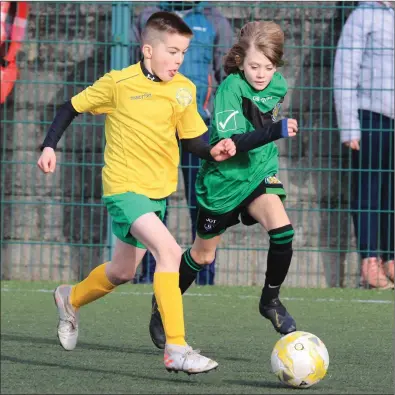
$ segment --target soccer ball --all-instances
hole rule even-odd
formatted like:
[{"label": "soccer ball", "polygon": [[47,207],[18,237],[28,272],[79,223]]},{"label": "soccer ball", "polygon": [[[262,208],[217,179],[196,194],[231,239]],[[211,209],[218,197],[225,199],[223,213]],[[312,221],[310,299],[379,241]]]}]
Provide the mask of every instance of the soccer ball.
[{"label": "soccer ball", "polygon": [[325,377],[329,364],[329,357],[327,349],[323,342],[316,336],[307,332],[297,331],[289,334],[281,338],[275,345],[271,355],[271,364],[272,370],[279,380],[288,386],[300,388],[307,388],[317,383]]}]

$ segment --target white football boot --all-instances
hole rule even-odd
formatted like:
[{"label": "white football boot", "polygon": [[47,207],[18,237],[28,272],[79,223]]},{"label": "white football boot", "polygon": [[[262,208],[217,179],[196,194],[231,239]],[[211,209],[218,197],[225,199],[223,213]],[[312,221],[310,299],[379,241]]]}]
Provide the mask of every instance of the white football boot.
[{"label": "white football boot", "polygon": [[78,311],[72,306],[69,299],[72,286],[68,285],[61,285],[55,289],[53,294],[55,303],[57,307],[59,316],[59,321],[57,329],[58,334],[58,338],[61,344],[64,349],[69,351],[73,350],[76,346],[78,338]]},{"label": "white football boot", "polygon": [[170,344],[166,344],[164,354],[164,363],[167,371],[171,372],[173,371],[177,373],[180,371],[190,374],[206,373],[218,367],[218,363],[200,354],[200,350],[193,350],[191,346],[185,345],[185,346]]}]

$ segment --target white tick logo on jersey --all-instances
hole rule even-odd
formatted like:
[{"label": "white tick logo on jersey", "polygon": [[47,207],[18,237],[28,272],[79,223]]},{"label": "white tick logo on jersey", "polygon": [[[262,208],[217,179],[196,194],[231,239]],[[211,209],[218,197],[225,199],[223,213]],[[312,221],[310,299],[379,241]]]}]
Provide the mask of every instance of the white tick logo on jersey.
[{"label": "white tick logo on jersey", "polygon": [[225,132],[235,130],[237,129],[236,115],[240,112],[236,110],[226,110],[216,114],[216,118],[217,130],[220,132]]}]

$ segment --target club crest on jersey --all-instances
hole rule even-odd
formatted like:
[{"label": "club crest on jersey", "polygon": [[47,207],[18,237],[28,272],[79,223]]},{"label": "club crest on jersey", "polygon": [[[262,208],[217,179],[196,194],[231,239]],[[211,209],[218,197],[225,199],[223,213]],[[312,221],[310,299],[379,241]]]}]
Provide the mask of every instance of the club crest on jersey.
[{"label": "club crest on jersey", "polygon": [[273,109],[272,111],[272,115],[271,117],[273,122],[276,122],[280,111],[281,105],[281,103],[277,103]]},{"label": "club crest on jersey", "polygon": [[184,107],[186,107],[191,104],[192,100],[192,95],[190,91],[188,89],[184,88],[181,88],[177,90],[176,95],[176,99],[179,104]]},{"label": "club crest on jersey", "polygon": [[275,176],[270,176],[265,178],[265,184],[271,185],[278,184],[282,184],[280,180],[274,175]]}]

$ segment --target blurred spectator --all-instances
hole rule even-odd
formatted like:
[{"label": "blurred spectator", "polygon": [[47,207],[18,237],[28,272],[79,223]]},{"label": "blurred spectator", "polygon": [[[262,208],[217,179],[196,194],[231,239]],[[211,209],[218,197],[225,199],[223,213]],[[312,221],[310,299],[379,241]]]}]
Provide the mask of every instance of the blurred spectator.
[{"label": "blurred spectator", "polygon": [[[161,2],[159,7],[153,6],[145,8],[133,24],[131,34],[131,43],[140,43],[141,33],[146,21],[153,13],[161,10],[174,12],[181,16],[193,31],[194,35],[180,71],[182,73],[194,82],[197,88],[197,101],[199,112],[206,124],[210,127],[210,111],[212,107],[213,85],[217,85],[223,80],[222,61],[223,57],[233,42],[233,33],[230,23],[219,11],[208,2],[191,1],[185,2]],[[194,239],[196,231],[197,206],[195,191],[195,183],[200,164],[200,159],[189,153],[181,153],[181,166],[185,187],[185,196],[188,204],[192,226],[191,232]],[[141,276],[134,280],[138,283],[152,283],[155,269],[155,261],[152,255],[148,251],[143,260]],[[211,265],[207,265],[198,275],[196,282],[200,285],[214,285],[215,267],[215,260]],[[132,47],[131,56],[131,64],[136,63],[142,58],[139,45]],[[209,132],[206,136],[208,140]]]},{"label": "blurred spectator", "polygon": [[334,93],[337,117],[341,135],[341,141],[352,150],[352,212],[358,248],[361,258],[361,274],[365,285],[376,288],[393,288],[394,274],[394,58],[394,11],[390,2],[363,2],[351,13],[344,26],[337,47],[334,71]]},{"label": "blurred spectator", "polygon": [[19,76],[19,70],[17,66],[17,55],[22,46],[22,42],[24,38],[27,25],[27,21],[29,8],[28,3],[24,2],[12,2],[2,1],[0,9],[0,67],[1,82],[0,89],[0,104],[3,104],[12,91],[15,83]]}]

